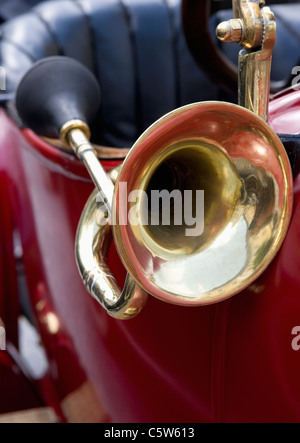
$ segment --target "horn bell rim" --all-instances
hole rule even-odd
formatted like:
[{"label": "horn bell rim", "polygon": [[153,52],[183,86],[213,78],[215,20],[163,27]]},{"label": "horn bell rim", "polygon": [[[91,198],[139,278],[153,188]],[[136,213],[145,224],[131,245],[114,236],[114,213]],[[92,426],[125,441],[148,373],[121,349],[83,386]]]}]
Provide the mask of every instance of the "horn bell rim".
[{"label": "horn bell rim", "polygon": [[[265,271],[280,249],[288,230],[292,211],[293,191],[293,179],[289,160],[285,149],[277,135],[266,122],[249,110],[231,103],[210,101],[190,104],[177,109],[160,118],[143,133],[133,146],[123,164],[115,187],[113,235],[122,262],[129,273],[146,292],[163,301],[182,306],[199,306],[213,304],[232,297],[250,285]],[[136,226],[120,223],[134,204],[125,202],[132,190],[147,190],[154,164],[161,165],[157,159],[161,158],[162,163],[179,152],[178,163],[184,154],[177,145],[185,142],[190,146],[200,144],[200,150],[196,147],[189,164],[197,163],[193,160],[199,151],[200,163],[210,157],[209,151],[201,145],[206,143],[216,149],[222,165],[228,163],[222,178],[224,185],[229,172],[233,171],[233,182],[236,203],[225,226],[218,223],[218,207],[223,205],[223,199],[219,200],[219,191],[205,191],[217,197],[213,219],[219,230],[218,236],[212,237],[213,227],[209,226],[210,233],[206,244],[198,244],[194,251],[184,243],[173,253],[171,241],[165,246],[165,237],[172,237],[172,231],[161,231],[158,238],[154,230],[146,230],[138,220]],[[125,199],[120,190],[120,183],[128,184]],[[209,179],[220,170],[218,164],[212,170]],[[141,208],[136,204],[138,216]]]}]

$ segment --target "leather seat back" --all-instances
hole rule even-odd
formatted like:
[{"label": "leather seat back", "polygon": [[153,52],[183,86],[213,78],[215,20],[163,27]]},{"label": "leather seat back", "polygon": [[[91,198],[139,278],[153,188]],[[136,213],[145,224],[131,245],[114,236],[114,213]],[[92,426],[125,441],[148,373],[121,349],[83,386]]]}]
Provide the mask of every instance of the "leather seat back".
[{"label": "leather seat back", "polygon": [[[5,23],[0,29],[0,64],[6,71],[6,94],[13,96],[23,75],[35,61],[47,56],[64,55],[77,59],[93,71],[98,79],[102,90],[102,106],[96,123],[93,129],[94,141],[110,146],[129,147],[144,130],[158,118],[175,108],[191,102],[210,100],[224,100],[233,101],[237,98],[226,93],[210,80],[197,66],[187,48],[181,25],[181,0],[54,0],[41,3],[27,13]],[[300,5],[273,6],[278,18],[278,36],[274,53],[273,78],[278,81],[289,78],[293,65],[298,63],[300,34],[297,26],[300,9]],[[222,45],[223,50],[232,61],[237,61],[238,45]],[[212,20],[212,29],[222,20],[229,17],[231,11],[217,13]]]},{"label": "leather seat back", "polygon": [[14,92],[22,76],[35,61],[45,56],[64,55],[72,57],[80,61],[96,74],[102,89],[102,106],[97,125],[97,141],[110,146],[129,147],[143,131],[159,117],[177,107],[191,102],[218,98],[218,89],[197,67],[187,48],[181,27],[180,0],[82,0],[78,1],[60,0],[40,4],[30,12],[3,25],[0,46],[0,63],[7,70],[7,92]]}]

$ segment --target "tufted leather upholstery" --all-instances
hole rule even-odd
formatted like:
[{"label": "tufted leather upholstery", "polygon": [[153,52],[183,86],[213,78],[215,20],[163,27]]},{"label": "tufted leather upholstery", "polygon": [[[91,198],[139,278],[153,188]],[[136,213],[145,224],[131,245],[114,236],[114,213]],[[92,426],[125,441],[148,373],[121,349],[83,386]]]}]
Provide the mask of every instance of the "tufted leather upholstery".
[{"label": "tufted leather upholstery", "polygon": [[25,12],[31,7],[35,5],[41,1],[42,0],[0,0],[0,21],[1,23],[14,17],[20,14]]},{"label": "tufted leather upholstery", "polygon": [[[96,74],[102,89],[103,97],[102,105],[94,131],[94,141],[110,146],[127,147],[133,143],[141,132],[162,115],[179,106],[200,100],[233,99],[218,89],[196,65],[188,51],[181,28],[180,0],[52,0],[40,4],[29,12],[6,23],[1,27],[0,46],[0,65],[6,69],[7,93],[13,95],[22,76],[35,61],[43,57],[60,54],[72,57],[82,62]],[[291,68],[298,60],[298,31],[293,20],[292,31],[286,26],[279,41],[280,59],[276,54],[278,67],[273,70],[279,77],[289,75]],[[236,50],[227,45],[224,49],[232,59],[236,58]],[[282,52],[282,37],[288,41],[291,50]],[[292,18],[297,16],[292,8],[297,7],[300,13],[299,5],[290,5],[289,13]],[[214,20],[213,26],[223,17],[221,12]]]},{"label": "tufted leather upholstery", "polygon": [[40,4],[30,12],[3,25],[0,46],[0,64],[7,69],[7,92],[14,92],[22,76],[34,61],[46,56],[57,55],[68,55],[82,62],[95,73],[101,85],[103,96],[102,107],[97,126],[101,128],[97,141],[110,146],[130,146],[140,133],[163,114],[181,105],[194,101],[218,98],[218,89],[197,67],[187,49],[181,29],[180,14],[180,0],[58,0]]}]

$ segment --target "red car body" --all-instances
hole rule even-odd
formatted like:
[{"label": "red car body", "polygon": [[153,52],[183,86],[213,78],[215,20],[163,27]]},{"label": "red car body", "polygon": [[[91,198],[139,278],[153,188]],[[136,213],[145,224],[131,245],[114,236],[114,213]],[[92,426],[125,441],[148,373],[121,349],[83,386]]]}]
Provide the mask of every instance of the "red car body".
[{"label": "red car body", "polygon": [[[297,328],[300,324],[300,176],[295,179],[293,216],[288,234],[278,256],[261,277],[243,292],[222,303],[205,307],[187,308],[166,304],[151,297],[146,307],[137,318],[124,322],[110,318],[87,293],[79,276],[74,257],[74,241],[78,222],[85,203],[93,188],[82,165],[70,155],[57,150],[28,130],[21,131],[2,109],[0,116],[2,130],[0,135],[1,267],[2,274],[0,300],[8,338],[8,353],[0,353],[1,371],[1,386],[5,386],[5,402],[1,401],[1,413],[43,405],[51,406],[61,421],[164,422],[298,422],[300,411],[300,385],[298,379],[300,364],[300,334]],[[18,361],[16,323],[18,313],[14,241],[16,231],[20,237],[23,250],[22,258],[34,315],[49,362],[47,373],[39,382],[31,382],[23,369],[12,371]],[[270,121],[276,131],[282,133],[294,133],[300,131],[300,91],[292,91],[280,96],[270,104]],[[115,252],[111,251],[110,264],[122,284],[125,273]],[[107,170],[115,166],[115,162],[105,162]],[[78,417],[73,413],[75,403]]]},{"label": "red car body", "polygon": [[[87,292],[78,272],[74,251],[76,231],[83,208],[94,187],[84,167],[74,156],[51,145],[28,129],[22,131],[4,108],[0,109],[0,314],[6,329],[7,351],[0,351],[0,422],[11,420],[15,412],[50,408],[55,421],[64,422],[163,423],[252,422],[299,422],[300,416],[300,175],[294,178],[294,204],[290,228],[278,255],[261,276],[243,292],[223,302],[209,306],[192,308],[171,305],[150,297],[146,306],[137,317],[128,321],[115,320],[107,314]],[[19,350],[18,320],[22,311],[19,299],[20,266],[25,277],[32,322],[38,331],[46,354],[47,366],[43,376],[33,378]],[[269,122],[275,132],[282,134],[300,134],[300,91],[289,89],[271,100]],[[109,264],[122,287],[126,273],[113,246],[109,255]],[[107,172],[121,161],[103,161]]]}]

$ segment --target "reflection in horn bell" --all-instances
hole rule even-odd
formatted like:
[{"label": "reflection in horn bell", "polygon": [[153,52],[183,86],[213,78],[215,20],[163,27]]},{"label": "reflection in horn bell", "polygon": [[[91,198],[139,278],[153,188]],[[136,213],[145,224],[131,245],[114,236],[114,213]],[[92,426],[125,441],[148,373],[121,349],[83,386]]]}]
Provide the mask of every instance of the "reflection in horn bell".
[{"label": "reflection in horn bell", "polygon": [[[129,273],[145,291],[167,302],[190,306],[214,303],[232,296],[249,285],[263,272],[279,250],[288,228],[292,203],[292,178],[289,162],[283,146],[277,136],[263,120],[242,107],[226,103],[209,102],[189,105],[172,112],[158,121],[143,134],[133,147],[122,167],[116,186],[116,212],[117,222],[126,206],[119,200],[118,183],[127,182],[129,195],[132,190],[140,190],[149,195],[153,189],[172,191],[177,188],[182,192],[187,189],[204,191],[204,230],[201,236],[186,236],[186,225],[177,226],[172,222],[167,226],[162,223],[156,225],[137,223],[113,227],[114,236],[121,258]],[[148,210],[140,199],[137,205],[137,218],[141,221],[146,218],[142,211]]]}]

